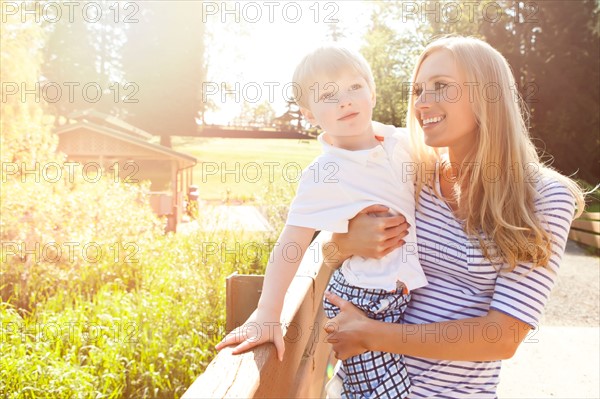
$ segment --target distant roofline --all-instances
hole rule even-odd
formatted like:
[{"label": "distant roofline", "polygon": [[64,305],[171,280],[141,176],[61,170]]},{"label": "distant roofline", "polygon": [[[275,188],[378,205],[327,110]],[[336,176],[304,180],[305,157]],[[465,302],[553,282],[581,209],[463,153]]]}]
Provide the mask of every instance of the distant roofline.
[{"label": "distant roofline", "polygon": [[101,134],[103,134],[126,141],[145,148],[172,156],[173,157],[192,163],[192,164],[186,167],[194,166],[198,162],[195,157],[179,152],[167,147],[157,144],[151,143],[134,136],[106,126],[93,123],[89,121],[79,121],[79,122],[62,125],[55,130],[56,135],[60,135],[78,128],[87,128]]},{"label": "distant roofline", "polygon": [[92,123],[94,119],[105,122],[120,130],[122,130],[126,133],[146,139],[150,139],[154,136],[152,134],[144,130],[134,126],[117,117],[107,114],[91,109],[84,110],[75,111],[68,116],[69,119],[74,119],[80,121],[87,118]]}]

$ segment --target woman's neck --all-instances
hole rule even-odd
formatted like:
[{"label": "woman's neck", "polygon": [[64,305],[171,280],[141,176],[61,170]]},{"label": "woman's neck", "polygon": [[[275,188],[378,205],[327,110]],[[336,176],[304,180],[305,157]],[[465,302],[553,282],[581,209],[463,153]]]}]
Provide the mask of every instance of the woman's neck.
[{"label": "woman's neck", "polygon": [[[468,178],[465,167],[466,153],[454,148],[448,148],[448,152],[440,165],[440,174],[439,179],[441,194],[457,217],[464,219],[465,215],[461,210],[459,206],[461,202],[457,192],[461,191],[461,196],[465,196],[463,190],[467,187],[468,183],[467,178]],[[463,189],[459,190],[459,183]]]},{"label": "woman's neck", "polygon": [[462,164],[464,163],[466,158],[466,154],[465,152],[458,149],[450,148],[448,148],[448,159],[451,165],[452,165],[460,170],[462,170],[464,165]]}]

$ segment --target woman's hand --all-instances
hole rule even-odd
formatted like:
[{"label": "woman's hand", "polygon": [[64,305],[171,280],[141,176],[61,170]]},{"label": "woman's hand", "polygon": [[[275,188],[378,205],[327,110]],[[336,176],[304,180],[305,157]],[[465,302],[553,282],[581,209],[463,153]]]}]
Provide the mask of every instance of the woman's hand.
[{"label": "woman's hand", "polygon": [[390,215],[388,207],[381,205],[373,205],[364,209],[349,221],[348,233],[337,233],[332,235],[331,243],[335,244],[338,251],[338,257],[345,258],[355,255],[361,256],[367,258],[381,258],[404,244],[403,238],[407,236],[409,226],[404,216],[400,215],[394,216]]},{"label": "woman's hand", "polygon": [[257,309],[242,326],[231,331],[215,348],[219,351],[225,347],[238,344],[233,350],[232,354],[236,355],[247,351],[256,346],[269,342],[274,342],[279,360],[282,361],[285,349],[281,325],[277,317]]},{"label": "woman's hand", "polygon": [[342,360],[361,354],[368,351],[366,336],[368,332],[373,331],[374,327],[370,325],[375,321],[370,319],[359,309],[351,303],[330,292],[326,292],[325,295],[330,302],[340,308],[340,312],[337,316],[326,323],[324,327],[325,332],[328,333],[327,342],[331,343],[336,358]]}]

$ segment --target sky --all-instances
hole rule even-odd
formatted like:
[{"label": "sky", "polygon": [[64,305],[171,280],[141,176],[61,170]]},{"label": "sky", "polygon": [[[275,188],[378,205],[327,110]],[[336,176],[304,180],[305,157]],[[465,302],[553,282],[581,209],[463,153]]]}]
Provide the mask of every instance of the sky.
[{"label": "sky", "polygon": [[[258,2],[208,2],[202,12],[212,36],[209,40],[209,65],[206,85],[207,97],[222,109],[207,114],[207,123],[225,124],[239,114],[244,100],[260,102],[266,100],[270,102],[277,117],[285,112],[285,99],[290,97],[291,90],[284,90],[285,83],[290,83],[295,66],[305,54],[314,48],[329,41],[327,33],[331,24],[337,23],[345,36],[338,42],[358,50],[363,45],[362,38],[368,26],[372,4],[367,1],[293,1]],[[222,89],[224,81],[230,85],[234,92],[228,94]],[[238,19],[234,14],[236,10],[240,14]]]}]

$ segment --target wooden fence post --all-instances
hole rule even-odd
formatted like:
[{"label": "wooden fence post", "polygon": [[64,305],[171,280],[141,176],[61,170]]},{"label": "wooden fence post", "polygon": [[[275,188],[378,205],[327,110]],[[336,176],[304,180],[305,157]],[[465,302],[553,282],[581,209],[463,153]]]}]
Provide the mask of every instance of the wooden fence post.
[{"label": "wooden fence post", "polygon": [[226,332],[228,333],[237,327],[242,325],[253,312],[256,308],[262,291],[262,287],[264,276],[260,275],[241,275],[234,273],[226,278]]}]

